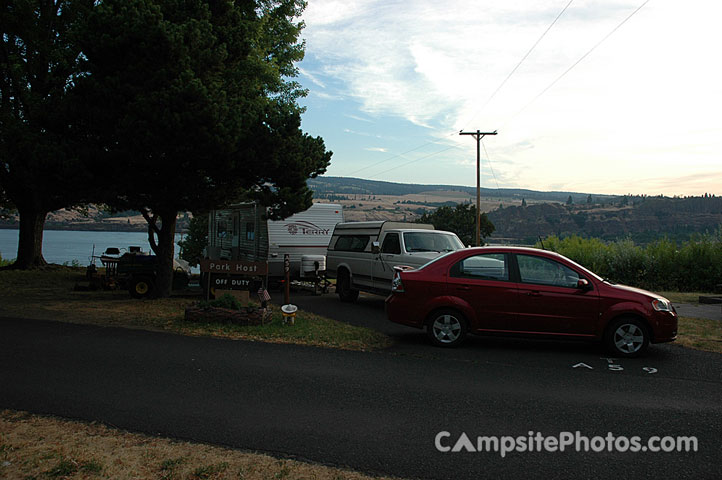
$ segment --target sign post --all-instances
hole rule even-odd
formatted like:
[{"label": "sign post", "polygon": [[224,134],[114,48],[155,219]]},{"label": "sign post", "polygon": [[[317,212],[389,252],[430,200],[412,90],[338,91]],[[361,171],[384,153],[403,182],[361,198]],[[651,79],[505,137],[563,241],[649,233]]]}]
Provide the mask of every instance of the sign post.
[{"label": "sign post", "polygon": [[207,275],[206,290],[206,300],[210,298],[211,290],[216,287],[216,289],[249,291],[255,286],[257,289],[260,277],[261,286],[264,287],[262,278],[266,276],[268,272],[268,262],[235,261],[225,260],[211,260],[205,259],[200,261],[201,272]]},{"label": "sign post", "polygon": [[284,305],[288,305],[290,302],[290,254],[284,254],[284,270],[285,280],[284,301]]}]

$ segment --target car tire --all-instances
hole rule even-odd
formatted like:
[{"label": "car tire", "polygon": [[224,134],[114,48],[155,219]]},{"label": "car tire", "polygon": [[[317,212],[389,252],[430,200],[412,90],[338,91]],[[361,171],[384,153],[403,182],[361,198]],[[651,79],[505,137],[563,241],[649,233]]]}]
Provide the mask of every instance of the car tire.
[{"label": "car tire", "polygon": [[338,294],[341,301],[346,302],[352,302],[356,301],[359,295],[359,291],[355,289],[351,288],[350,275],[345,271],[340,274],[337,281],[336,290]]},{"label": "car tire", "polygon": [[151,279],[147,277],[133,277],[130,281],[128,285],[128,289],[131,296],[138,299],[143,298],[148,298],[152,293],[154,289],[153,283]]},{"label": "car tire", "polygon": [[441,309],[433,312],[427,319],[427,335],[432,343],[436,346],[443,347],[455,347],[461,344],[465,340],[468,330],[468,324],[466,318],[458,311],[451,309]]},{"label": "car tire", "polygon": [[649,344],[650,336],[648,327],[640,320],[634,317],[622,317],[611,324],[606,331],[605,342],[607,348],[611,354],[618,357],[629,358],[641,355],[645,352]]}]

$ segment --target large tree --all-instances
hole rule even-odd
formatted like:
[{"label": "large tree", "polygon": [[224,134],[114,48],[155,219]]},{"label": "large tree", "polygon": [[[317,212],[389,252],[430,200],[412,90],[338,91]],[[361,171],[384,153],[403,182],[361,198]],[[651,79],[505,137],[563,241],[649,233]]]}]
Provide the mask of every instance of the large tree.
[{"label": "large tree", "polygon": [[243,199],[259,199],[281,217],[310,207],[312,194],[305,180],[324,172],[330,160],[322,139],[309,136],[300,129],[302,111],[296,100],[305,93],[292,79],[297,73],[294,63],[303,58],[303,44],[297,40],[303,24],[293,22],[305,5],[301,0],[214,1],[192,0],[105,0],[96,8],[89,21],[83,49],[86,75],[79,84],[83,108],[78,118],[89,144],[101,153],[88,166],[96,178],[103,179],[106,194],[101,200],[117,209],[139,209],[148,221],[150,244],[161,262],[155,292],[162,297],[170,293],[176,217],[178,211],[201,211]]},{"label": "large tree", "polygon": [[[426,223],[433,224],[436,229],[455,232],[465,245],[472,245],[475,243],[476,231],[476,206],[466,203],[462,203],[453,208],[449,206],[443,206],[438,208],[433,212],[422,215],[417,221],[419,223]],[[480,234],[482,239],[492,234],[495,229],[494,225],[488,218],[485,212],[480,215]]]},{"label": "large tree", "polygon": [[42,254],[43,229],[47,212],[82,202],[87,182],[79,166],[77,143],[67,120],[69,111],[72,107],[71,93],[79,72],[80,51],[77,34],[84,18],[94,2],[90,0],[58,0],[52,1],[14,0],[2,3],[0,10],[0,28],[2,35],[0,46],[0,198],[0,203],[12,204],[20,214],[20,228],[17,257],[14,268],[26,268],[45,264]]}]

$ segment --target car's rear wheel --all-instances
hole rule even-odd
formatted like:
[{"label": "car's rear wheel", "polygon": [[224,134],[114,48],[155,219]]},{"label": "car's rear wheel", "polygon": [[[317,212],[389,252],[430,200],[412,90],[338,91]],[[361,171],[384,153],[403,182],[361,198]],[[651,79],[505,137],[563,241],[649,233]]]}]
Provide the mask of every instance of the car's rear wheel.
[{"label": "car's rear wheel", "polygon": [[339,274],[337,281],[336,287],[336,291],[338,294],[341,301],[346,302],[352,302],[356,301],[359,295],[359,290],[351,288],[350,276],[348,272],[344,271]]},{"label": "car's rear wheel", "polygon": [[608,349],[613,355],[621,357],[634,357],[643,354],[646,350],[649,344],[650,336],[647,326],[639,319],[632,317],[623,317],[615,322],[608,328],[606,336],[606,345]]},{"label": "car's rear wheel", "polygon": [[444,347],[454,347],[460,345],[466,337],[468,329],[466,320],[464,316],[456,310],[448,309],[434,311],[429,317],[427,321],[427,334],[432,343],[437,346]]}]

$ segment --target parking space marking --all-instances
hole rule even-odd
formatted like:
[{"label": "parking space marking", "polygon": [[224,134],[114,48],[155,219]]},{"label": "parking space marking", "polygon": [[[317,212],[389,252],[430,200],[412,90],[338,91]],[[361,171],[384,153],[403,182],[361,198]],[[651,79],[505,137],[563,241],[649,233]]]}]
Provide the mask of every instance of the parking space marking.
[{"label": "parking space marking", "polygon": [[[619,363],[615,363],[615,359],[611,358],[601,357],[600,360],[606,360],[607,371],[620,372],[625,370],[623,366]],[[593,370],[596,368],[584,362],[580,362],[571,366],[573,369],[582,368]],[[658,373],[658,368],[645,366],[640,369],[648,374],[654,374]]]}]

